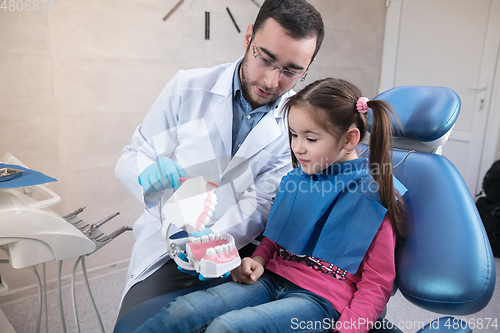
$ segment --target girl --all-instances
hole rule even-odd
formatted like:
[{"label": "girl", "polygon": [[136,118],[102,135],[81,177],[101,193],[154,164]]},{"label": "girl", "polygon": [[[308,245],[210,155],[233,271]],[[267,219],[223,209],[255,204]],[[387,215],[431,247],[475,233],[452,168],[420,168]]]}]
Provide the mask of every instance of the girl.
[{"label": "girl", "polygon": [[[358,88],[343,80],[329,78],[313,82],[286,102],[285,113],[288,120],[292,161],[297,168],[282,178],[268,221],[263,239],[251,258],[244,258],[240,267],[230,272],[234,281],[177,298],[137,331],[158,332],[292,332],[305,331],[368,332],[380,315],[391,295],[395,274],[394,251],[396,237],[403,233],[401,200],[397,200],[407,190],[392,176],[392,161],[390,152],[392,141],[391,110],[387,103],[362,97]],[[354,149],[367,133],[367,112],[371,107],[373,116],[369,159],[359,157]]]}]

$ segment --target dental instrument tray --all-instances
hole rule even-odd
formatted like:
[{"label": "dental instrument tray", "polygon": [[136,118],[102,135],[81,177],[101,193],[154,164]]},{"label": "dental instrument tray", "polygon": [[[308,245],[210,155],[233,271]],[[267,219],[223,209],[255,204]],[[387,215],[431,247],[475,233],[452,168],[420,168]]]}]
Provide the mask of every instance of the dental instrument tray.
[{"label": "dental instrument tray", "polygon": [[[26,187],[54,182],[57,181],[56,179],[48,176],[38,171],[26,168],[19,165],[11,164],[0,163],[0,190],[4,190],[8,189]],[[13,173],[12,171],[17,171],[17,173]]]},{"label": "dental instrument tray", "polygon": [[0,182],[10,180],[15,178],[21,176],[23,170],[21,170],[10,168],[6,167],[8,168],[1,168],[0,171]]}]

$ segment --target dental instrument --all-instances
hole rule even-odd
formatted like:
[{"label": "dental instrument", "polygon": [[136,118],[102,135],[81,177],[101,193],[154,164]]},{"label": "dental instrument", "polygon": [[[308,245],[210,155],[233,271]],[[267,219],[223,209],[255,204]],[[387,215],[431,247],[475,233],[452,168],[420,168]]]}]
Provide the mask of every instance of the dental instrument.
[{"label": "dental instrument", "polygon": [[90,235],[100,227],[112,219],[120,214],[119,212],[116,213],[111,215],[102,220],[101,221],[94,224],[91,224],[84,232],[84,234],[89,235]]},{"label": "dental instrument", "polygon": [[0,169],[0,181],[5,181],[10,180],[17,177],[21,176],[23,170],[14,169],[10,168],[4,168]]},{"label": "dental instrument", "polygon": [[[61,292],[61,269],[63,260],[78,257],[73,271],[72,288],[74,288],[76,271],[81,261],[84,280],[96,314],[101,325],[101,331],[105,332],[91,293],[86,275],[85,257],[93,253],[127,230],[132,230],[127,226],[121,227],[107,236],[98,229],[120,213],[115,213],[95,223],[88,224],[78,216],[83,211],[84,207],[62,217],[48,208],[62,201],[59,196],[43,184],[57,180],[30,169],[8,153],[4,158],[6,163],[0,163],[0,169],[6,168],[10,169],[21,170],[20,176],[0,182],[0,249],[4,250],[8,256],[8,260],[2,260],[0,263],[8,262],[15,269],[30,268],[36,276],[39,294],[39,307],[36,332],[39,332],[44,301],[45,299],[45,315],[47,319],[47,302],[45,272],[45,263],[54,260],[59,260],[58,285],[60,311],[64,333],[66,331]],[[37,201],[27,195],[32,191],[39,192],[48,198]],[[35,265],[43,264],[43,287]],[[78,321],[77,313],[75,308],[75,320]],[[46,329],[48,332],[48,320],[46,321]]]}]

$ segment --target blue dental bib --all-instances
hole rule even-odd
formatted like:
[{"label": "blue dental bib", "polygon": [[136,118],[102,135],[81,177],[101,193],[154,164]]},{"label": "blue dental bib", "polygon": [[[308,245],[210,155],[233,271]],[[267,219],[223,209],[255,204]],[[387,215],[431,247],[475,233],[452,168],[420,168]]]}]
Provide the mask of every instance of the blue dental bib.
[{"label": "blue dental bib", "polygon": [[[264,236],[283,247],[293,254],[313,256],[354,274],[357,270],[363,258],[378,230],[387,211],[381,204],[378,192],[378,185],[370,175],[368,158],[359,158],[355,160],[334,164],[317,174],[313,175],[305,174],[301,168],[293,170],[283,177],[270,213]],[[395,188],[402,195],[406,192],[406,188],[394,177]]]}]

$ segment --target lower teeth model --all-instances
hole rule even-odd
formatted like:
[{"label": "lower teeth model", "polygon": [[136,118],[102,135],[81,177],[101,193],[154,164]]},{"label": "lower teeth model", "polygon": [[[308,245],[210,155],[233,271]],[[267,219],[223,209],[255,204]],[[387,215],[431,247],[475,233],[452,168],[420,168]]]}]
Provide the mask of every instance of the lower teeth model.
[{"label": "lower teeth model", "polygon": [[[214,192],[217,185],[206,181],[201,177],[189,179],[182,178],[183,183],[173,195],[169,199],[165,205],[165,208],[169,215],[168,220],[177,227],[185,230],[191,234],[197,231],[202,231],[207,223],[209,223],[217,202]],[[186,244],[186,253],[189,263],[184,262],[176,256],[175,261],[180,267],[190,270],[195,270],[207,278],[219,277],[240,265],[241,261],[232,236],[226,233],[220,234],[211,234],[200,237],[191,237],[191,241]],[[168,233],[169,224],[166,224],[162,232],[167,243],[167,248],[170,248]]]},{"label": "lower teeth model", "polygon": [[221,276],[233,269],[239,266],[241,261],[232,236],[226,233],[220,234],[211,234],[196,238],[192,238],[192,241],[186,244],[186,252],[189,259],[193,261],[194,268],[205,277],[216,277]]}]

